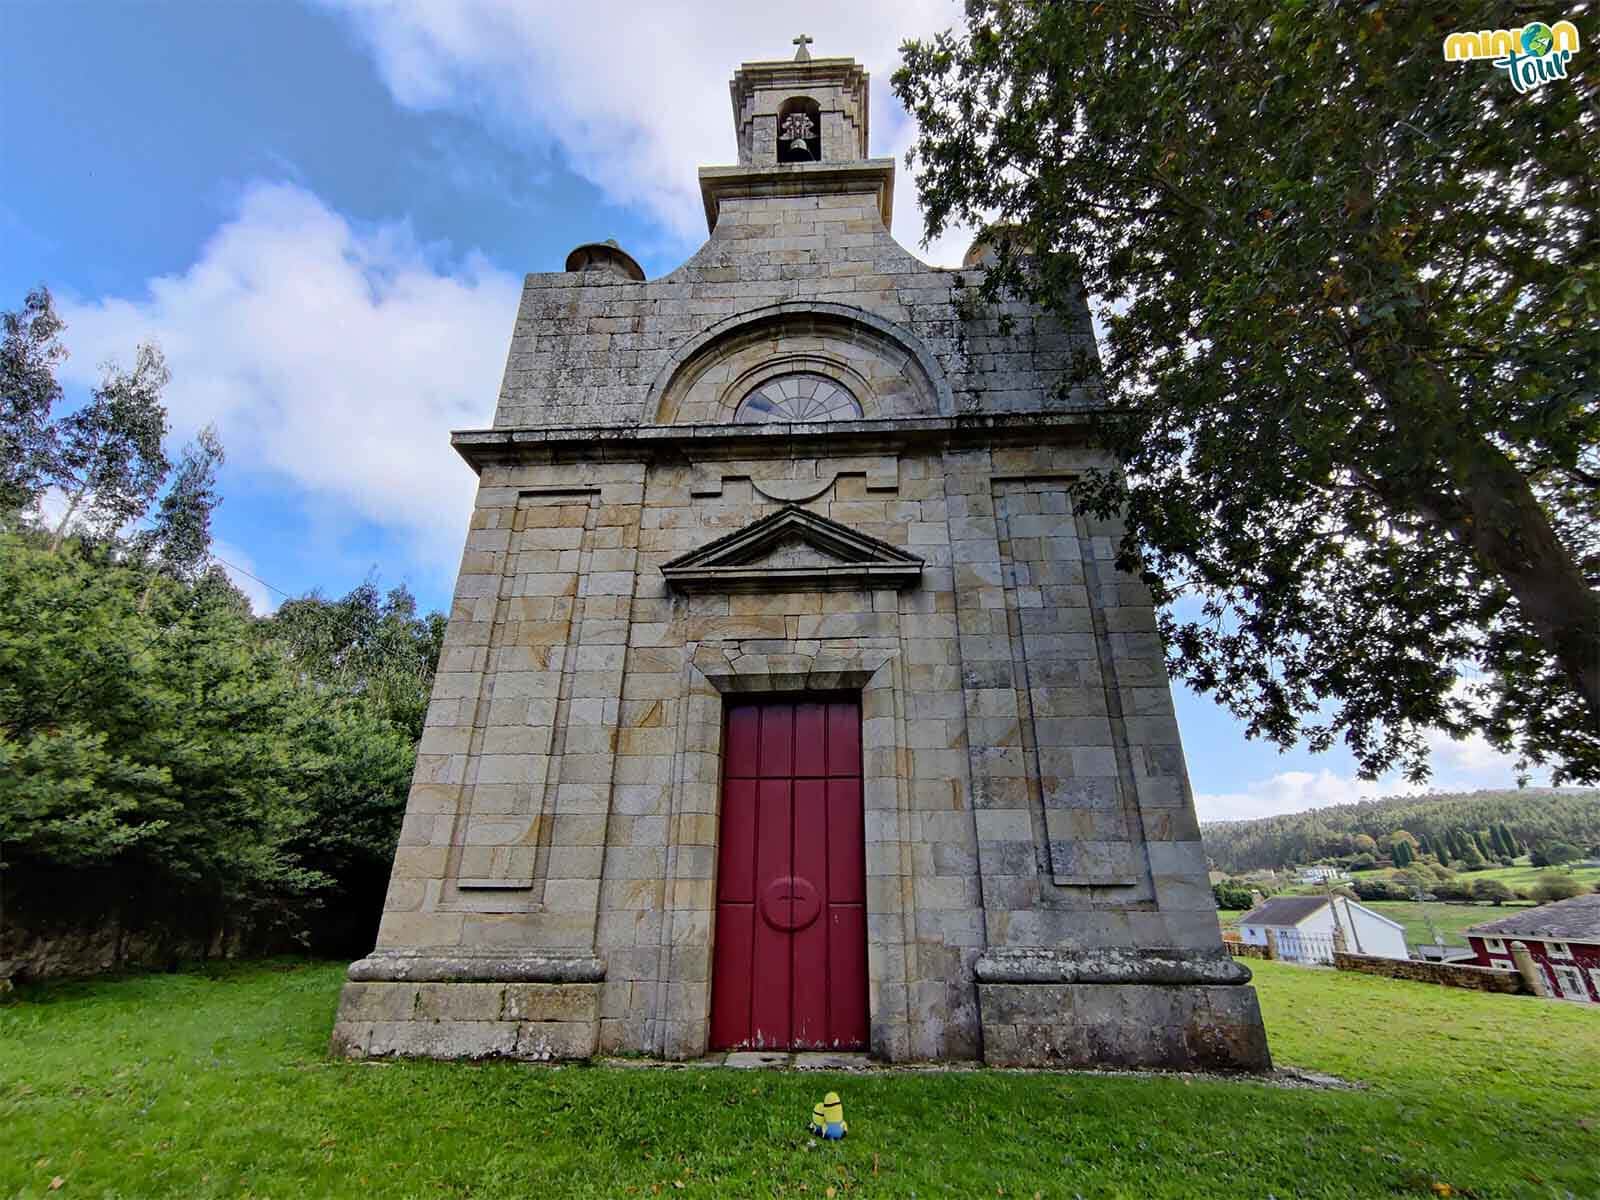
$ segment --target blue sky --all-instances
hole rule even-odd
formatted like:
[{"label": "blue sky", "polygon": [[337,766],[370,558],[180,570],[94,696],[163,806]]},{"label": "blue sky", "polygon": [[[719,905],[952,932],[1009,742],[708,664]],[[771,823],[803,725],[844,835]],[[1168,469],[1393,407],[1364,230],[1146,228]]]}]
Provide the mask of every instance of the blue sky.
[{"label": "blue sky", "polygon": [[[735,155],[725,80],[741,59],[787,56],[794,9],[766,4],[662,3],[643,6],[611,0],[564,6],[517,0],[342,0],[325,4],[21,2],[7,5],[0,47],[0,307],[14,307],[31,285],[48,284],[69,324],[68,393],[81,395],[108,356],[127,359],[139,339],[157,340],[175,372],[169,395],[176,441],[215,421],[229,450],[218,522],[218,555],[280,591],[342,593],[372,573],[385,585],[406,581],[427,606],[447,605],[474,478],[447,445],[448,430],[490,423],[523,272],[558,269],[573,245],[614,236],[655,277],[690,255],[704,235],[693,171]],[[1207,701],[1179,692],[1180,721],[1202,816],[1261,815],[1395,790],[1356,782],[1348,755],[1288,753],[1245,740],[1238,725]],[[954,24],[959,7],[936,0],[868,5],[822,0],[804,9],[816,54],[854,54],[873,73],[873,152],[902,156],[913,131],[885,86],[900,39]],[[1439,786],[1508,786],[1512,769],[1485,746],[1440,743],[1434,759]],[[901,171],[894,233],[933,262],[957,262],[967,239],[959,232],[923,249],[912,181]],[[239,575],[258,607],[277,602],[278,593]]]}]

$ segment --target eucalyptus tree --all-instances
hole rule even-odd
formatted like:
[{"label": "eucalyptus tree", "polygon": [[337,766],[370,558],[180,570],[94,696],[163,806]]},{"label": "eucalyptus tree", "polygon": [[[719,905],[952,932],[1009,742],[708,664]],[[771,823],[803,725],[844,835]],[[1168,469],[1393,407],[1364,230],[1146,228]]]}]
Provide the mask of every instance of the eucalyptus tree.
[{"label": "eucalyptus tree", "polygon": [[58,442],[51,481],[61,488],[66,504],[53,533],[52,552],[58,551],[68,532],[78,525],[97,541],[116,539],[126,525],[146,515],[171,467],[163,446],[168,417],[161,396],[170,376],[160,351],[152,345],[139,345],[131,370],[107,363],[102,380],[85,404],[58,422]]},{"label": "eucalyptus tree", "polygon": [[55,312],[50,292],[42,287],[29,292],[19,310],[0,313],[0,517],[17,514],[34,506],[46,485],[55,456],[55,434],[51,413],[63,394],[54,371],[67,352],[58,337],[65,324]]}]

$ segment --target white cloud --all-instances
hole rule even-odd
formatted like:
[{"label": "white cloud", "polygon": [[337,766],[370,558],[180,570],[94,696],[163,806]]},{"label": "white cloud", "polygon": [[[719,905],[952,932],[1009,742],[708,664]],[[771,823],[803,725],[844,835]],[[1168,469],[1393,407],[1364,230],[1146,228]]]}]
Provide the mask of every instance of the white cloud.
[{"label": "white cloud", "polygon": [[1425,735],[1436,771],[1453,775],[1476,776],[1490,774],[1509,777],[1515,774],[1516,756],[1497,751],[1480,733],[1457,741],[1442,732],[1431,731]]},{"label": "white cloud", "polygon": [[452,268],[436,267],[437,248],[420,246],[404,223],[359,230],[303,189],[289,185],[257,185],[243,193],[237,217],[217,230],[188,271],[151,280],[145,298],[60,303],[72,354],[63,377],[83,386],[98,380],[98,364],[149,338],[161,345],[174,375],[166,396],[177,442],[214,420],[233,461],[281,474],[296,488],[303,503],[370,520],[407,536],[419,563],[447,571],[457,559],[474,486],[473,475],[448,448],[449,429],[486,425],[499,386],[521,283],[474,254]]},{"label": "white cloud", "polygon": [[258,576],[256,565],[251,557],[241,548],[225,541],[218,540],[213,544],[212,553],[216,564],[221,567],[233,584],[249,601],[252,612],[259,616],[267,615],[275,610],[282,598],[270,589]]},{"label": "white cloud", "polygon": [[1198,793],[1195,798],[1198,815],[1204,821],[1245,820],[1355,802],[1359,800],[1420,791],[1424,789],[1392,780],[1369,783],[1335,773],[1325,768],[1314,773],[1306,771],[1287,771],[1247,784],[1243,791],[1226,793]]},{"label": "white cloud", "polygon": [[[856,0],[820,0],[799,10],[772,5],[676,0],[643,5],[630,0],[592,0],[585,4],[529,3],[525,0],[324,0],[347,12],[372,51],[397,102],[419,110],[448,110],[481,117],[512,141],[557,148],[574,170],[597,185],[611,202],[640,208],[663,225],[688,246],[705,236],[696,168],[734,161],[736,150],[726,82],[740,61],[791,57],[798,23],[815,37],[814,56],[855,56],[872,76],[871,153],[902,160],[914,128],[890,93],[888,78],[898,64],[898,45],[907,37],[928,35],[960,22],[960,8],[947,0],[901,0],[865,5]],[[921,241],[922,225],[911,179],[900,171],[894,234],[913,248]],[[971,236],[957,232],[942,238],[926,254],[939,265],[958,265]]]},{"label": "white cloud", "polygon": [[[1396,774],[1368,782],[1324,768],[1316,772],[1288,771],[1245,784],[1243,791],[1196,794],[1196,809],[1202,821],[1244,820],[1303,811],[1369,799],[1428,792],[1458,793],[1484,789],[1511,789],[1516,787],[1516,758],[1493,749],[1480,734],[1458,742],[1439,732],[1426,733],[1434,775],[1426,785],[1411,784]],[[1531,771],[1530,786],[1549,786],[1549,770]]]}]

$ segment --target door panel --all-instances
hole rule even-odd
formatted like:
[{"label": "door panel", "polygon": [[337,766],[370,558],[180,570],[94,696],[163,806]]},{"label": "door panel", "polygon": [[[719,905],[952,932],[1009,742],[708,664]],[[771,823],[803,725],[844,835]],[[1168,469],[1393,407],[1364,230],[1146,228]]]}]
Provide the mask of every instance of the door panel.
[{"label": "door panel", "polygon": [[828,895],[830,904],[863,904],[865,900],[865,864],[864,829],[861,785],[859,779],[831,779],[827,782],[826,801],[829,828]]},{"label": "door panel", "polygon": [[[781,882],[788,876],[792,850],[791,780],[762,778],[757,789],[756,909],[754,927],[754,985],[752,995],[750,1044],[761,1048],[786,1045],[790,1037],[792,958],[788,928],[793,902]],[[768,722],[763,720],[763,767],[767,763]]]},{"label": "door panel", "polygon": [[868,1037],[864,852],[860,751],[860,709],[856,701],[811,701],[730,705],[727,714],[712,997],[711,1043],[713,1047],[864,1048]]}]

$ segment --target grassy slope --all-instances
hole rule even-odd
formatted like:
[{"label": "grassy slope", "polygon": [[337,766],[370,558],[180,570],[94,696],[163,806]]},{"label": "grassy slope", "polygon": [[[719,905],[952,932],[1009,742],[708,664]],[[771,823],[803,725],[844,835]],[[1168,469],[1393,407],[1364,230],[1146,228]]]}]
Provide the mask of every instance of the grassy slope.
[{"label": "grassy slope", "polygon": [[[0,1012],[0,1196],[482,1197],[676,1195],[965,1195],[1210,1198],[1435,1196],[1438,1181],[1478,1198],[1600,1196],[1600,1093],[1591,1075],[1600,1055],[1600,1010],[1270,964],[1254,964],[1277,1060],[1369,1082],[1365,1092],[1287,1090],[1246,1082],[973,1072],[834,1077],[763,1073],[329,1062],[323,1052],[341,972],[335,965],[283,965],[32,990]],[[843,1092],[853,1133],[845,1143],[812,1147],[801,1131],[811,1105],[830,1086]]]},{"label": "grassy slope", "polygon": [[1446,944],[1464,946],[1468,944],[1463,931],[1470,926],[1497,919],[1517,910],[1511,906],[1496,908],[1490,905],[1401,902],[1363,902],[1376,911],[1404,925],[1407,945],[1432,944],[1434,939],[1428,921],[1443,936]]},{"label": "grassy slope", "polygon": [[[1470,882],[1482,879],[1496,879],[1514,889],[1532,887],[1542,875],[1549,873],[1569,874],[1592,889],[1600,886],[1600,868],[1590,867],[1536,868],[1525,864],[1508,867],[1495,867],[1479,871],[1459,873],[1458,880]],[[1392,867],[1352,873],[1351,880],[1375,880],[1392,878],[1397,872]],[[1323,884],[1297,884],[1281,889],[1286,894],[1318,894],[1326,890]]]},{"label": "grassy slope", "polygon": [[1600,868],[1587,867],[1537,868],[1524,864],[1508,867],[1495,867],[1476,872],[1465,873],[1464,877],[1470,880],[1482,878],[1496,879],[1513,888],[1531,888],[1541,875],[1551,872],[1568,874],[1593,888],[1600,885]]}]

